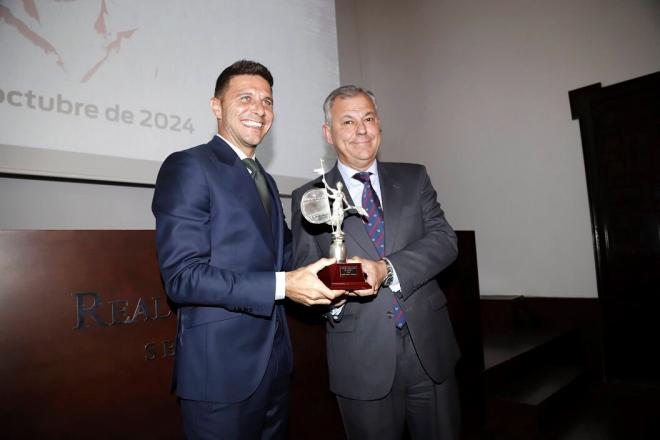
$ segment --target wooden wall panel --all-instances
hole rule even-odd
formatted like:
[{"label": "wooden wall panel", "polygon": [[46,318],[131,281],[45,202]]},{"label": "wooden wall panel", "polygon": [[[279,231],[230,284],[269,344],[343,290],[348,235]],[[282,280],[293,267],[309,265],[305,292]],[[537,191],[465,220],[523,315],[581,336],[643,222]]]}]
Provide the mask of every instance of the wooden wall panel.
[{"label": "wooden wall panel", "polygon": [[[2,438],[85,438],[182,439],[181,422],[175,397],[169,394],[176,321],[167,304],[157,264],[154,231],[0,231],[0,424]],[[287,311],[294,349],[294,372],[291,393],[290,439],[343,439],[343,429],[334,398],[329,391],[325,351],[324,324],[317,311],[288,303]],[[482,366],[478,298],[478,284],[473,232],[459,232],[459,258],[440,281],[448,296],[450,310],[464,357],[459,367],[459,377],[471,404],[478,402],[479,376]]]},{"label": "wooden wall panel", "polygon": [[179,438],[179,417],[175,399],[169,392],[176,320],[167,306],[156,261],[153,231],[0,231],[0,389],[0,428],[6,438]]},{"label": "wooden wall panel", "polygon": [[579,119],[590,206],[599,300],[602,314],[603,348],[603,364],[605,379],[612,383],[642,383],[659,387],[660,354],[654,348],[658,337],[657,312],[660,302],[660,138],[660,71],[651,74],[605,87],[596,84],[568,92],[573,119]]}]

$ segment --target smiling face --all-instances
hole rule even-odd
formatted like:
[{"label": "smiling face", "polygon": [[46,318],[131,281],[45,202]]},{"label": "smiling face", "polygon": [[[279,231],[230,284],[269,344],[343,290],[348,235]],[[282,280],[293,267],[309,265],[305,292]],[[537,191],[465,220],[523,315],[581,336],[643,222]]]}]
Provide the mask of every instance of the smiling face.
[{"label": "smiling face", "polygon": [[363,171],[369,168],[376,158],[381,140],[381,132],[380,123],[374,103],[369,97],[362,93],[352,97],[336,97],[330,109],[330,125],[324,123],[323,132],[327,142],[333,145],[340,161],[346,165],[358,171]]},{"label": "smiling face", "polygon": [[268,82],[259,75],[238,75],[231,78],[222,95],[211,99],[211,108],[218,120],[218,130],[220,135],[251,157],[253,156],[256,146],[260,143],[271,127],[273,119],[273,105],[272,90]]}]

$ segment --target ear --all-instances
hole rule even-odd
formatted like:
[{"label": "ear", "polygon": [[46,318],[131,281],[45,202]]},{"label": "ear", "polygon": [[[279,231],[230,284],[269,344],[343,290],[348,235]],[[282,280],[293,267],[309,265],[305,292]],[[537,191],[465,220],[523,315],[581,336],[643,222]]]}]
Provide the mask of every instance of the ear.
[{"label": "ear", "polygon": [[330,127],[326,124],[324,123],[322,128],[323,130],[323,134],[328,144],[334,145],[333,138],[332,140],[332,135]]},{"label": "ear", "polygon": [[219,99],[215,97],[212,97],[210,101],[210,107],[217,120],[221,120],[222,118],[222,110],[221,103]]}]

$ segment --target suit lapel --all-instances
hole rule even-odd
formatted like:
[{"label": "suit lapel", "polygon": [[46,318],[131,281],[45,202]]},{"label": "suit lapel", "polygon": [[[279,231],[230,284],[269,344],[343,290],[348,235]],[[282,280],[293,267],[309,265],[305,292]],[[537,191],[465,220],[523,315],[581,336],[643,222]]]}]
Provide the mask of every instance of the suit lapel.
[{"label": "suit lapel", "polygon": [[[345,239],[348,245],[349,241],[361,248],[365,253],[375,260],[379,259],[376,249],[371,241],[365,228],[363,220],[359,215],[353,214],[346,216],[342,228],[345,234]],[[346,182],[343,181],[341,174],[336,166],[329,172],[326,177],[330,186],[335,187],[337,182],[341,181],[343,185],[343,191],[349,204],[356,205],[348,192]],[[351,254],[346,257],[351,257]]]},{"label": "suit lapel", "polygon": [[379,162],[378,167],[379,181],[383,207],[383,213],[385,224],[385,255],[392,253],[395,248],[397,234],[395,233],[399,228],[401,213],[397,208],[403,206],[403,192],[395,174],[389,171],[387,166]]},{"label": "suit lapel", "polygon": [[267,173],[259,163],[260,166],[268,184],[273,208],[272,210],[271,229],[273,233],[274,247],[277,256],[275,269],[277,270],[283,266],[283,259],[284,217],[281,204],[279,200],[279,195],[276,184],[271,175]]},{"label": "suit lapel", "polygon": [[[266,213],[255,185],[248,171],[245,166],[238,158],[235,152],[221,139],[216,135],[209,143],[217,158],[228,167],[224,170],[229,173],[228,178],[239,183],[239,187],[241,192],[237,195],[240,199],[240,203],[244,206],[247,213],[254,221],[260,234],[265,242],[270,248],[276,261],[277,253],[281,254],[281,251],[276,251],[275,243],[275,239],[271,222]],[[271,197],[274,190],[274,183],[269,174],[265,173],[264,174],[270,187]],[[273,203],[277,208],[273,210],[274,217],[283,215],[279,203]],[[276,216],[275,212],[280,212]],[[235,221],[242,221],[238,219]]]}]

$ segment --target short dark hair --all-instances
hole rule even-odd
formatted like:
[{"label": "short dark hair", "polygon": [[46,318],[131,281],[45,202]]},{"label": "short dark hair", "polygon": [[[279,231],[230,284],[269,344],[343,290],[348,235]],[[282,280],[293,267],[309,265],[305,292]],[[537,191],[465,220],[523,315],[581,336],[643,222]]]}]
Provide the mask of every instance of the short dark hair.
[{"label": "short dark hair", "polygon": [[331,108],[336,98],[344,99],[351,98],[359,95],[363,95],[369,98],[373,103],[375,108],[377,109],[377,105],[375,96],[371,91],[354,85],[345,85],[333,90],[327,97],[324,102],[323,106],[325,121],[327,125],[331,125],[332,121],[331,114]]},{"label": "short dark hair", "polygon": [[224,91],[232,77],[239,75],[256,75],[260,76],[267,81],[272,89],[273,83],[273,77],[269,70],[263,65],[257,62],[248,60],[239,60],[223,70],[217,79],[214,94],[216,98],[220,97]]}]

